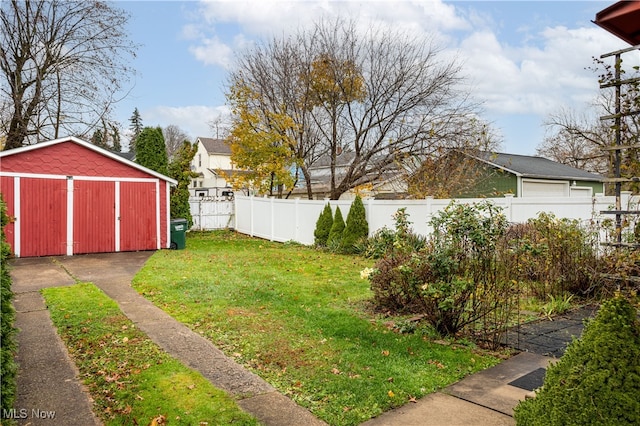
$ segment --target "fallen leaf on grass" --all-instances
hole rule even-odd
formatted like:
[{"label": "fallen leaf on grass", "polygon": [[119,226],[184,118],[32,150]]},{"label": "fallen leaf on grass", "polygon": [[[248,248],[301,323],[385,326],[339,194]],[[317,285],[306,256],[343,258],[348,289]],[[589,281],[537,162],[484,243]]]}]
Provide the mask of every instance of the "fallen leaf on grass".
[{"label": "fallen leaf on grass", "polygon": [[445,367],[445,365],[437,361],[434,360],[430,360],[429,359],[428,364],[434,365],[438,368],[440,369],[444,369]]},{"label": "fallen leaf on grass", "polygon": [[334,374],[337,375],[341,374],[340,370],[336,369],[338,368],[334,368],[330,371]]},{"label": "fallen leaf on grass", "polygon": [[156,426],[166,424],[166,420],[165,416],[161,415],[152,420],[149,426]]},{"label": "fallen leaf on grass", "polygon": [[415,403],[417,403],[417,401],[415,397],[411,396],[409,396],[408,402]]},{"label": "fallen leaf on grass", "polygon": [[395,395],[393,391],[391,390],[388,391],[388,396],[391,398],[393,398]]},{"label": "fallen leaf on grass", "polygon": [[389,356],[390,352],[388,350],[384,350],[380,353],[384,356]]}]

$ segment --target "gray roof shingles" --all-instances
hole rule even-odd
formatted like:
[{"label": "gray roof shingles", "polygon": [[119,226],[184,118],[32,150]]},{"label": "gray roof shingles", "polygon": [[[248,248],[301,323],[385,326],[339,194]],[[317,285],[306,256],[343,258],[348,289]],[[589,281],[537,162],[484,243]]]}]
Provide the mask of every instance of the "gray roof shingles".
[{"label": "gray roof shingles", "polygon": [[537,178],[571,179],[587,181],[596,181],[600,182],[604,179],[602,176],[553,161],[542,157],[538,157],[521,155],[500,153],[481,152],[477,154],[477,158],[489,164],[524,177]]},{"label": "gray roof shingles", "polygon": [[219,139],[203,137],[196,138],[202,143],[209,154],[223,154],[230,155],[231,153],[230,147],[224,139]]}]

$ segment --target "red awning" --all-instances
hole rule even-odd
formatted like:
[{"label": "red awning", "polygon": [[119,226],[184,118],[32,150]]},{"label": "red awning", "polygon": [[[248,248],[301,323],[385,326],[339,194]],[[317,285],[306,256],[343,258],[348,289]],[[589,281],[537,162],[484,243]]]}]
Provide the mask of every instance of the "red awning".
[{"label": "red awning", "polygon": [[628,43],[632,45],[636,45],[640,44],[640,1],[619,1],[596,14],[595,24],[610,32]]}]

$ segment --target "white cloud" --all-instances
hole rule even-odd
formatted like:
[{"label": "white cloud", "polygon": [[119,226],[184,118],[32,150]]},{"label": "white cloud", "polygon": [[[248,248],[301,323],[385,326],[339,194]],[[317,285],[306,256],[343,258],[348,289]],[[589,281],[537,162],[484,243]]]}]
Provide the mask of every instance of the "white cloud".
[{"label": "white cloud", "polygon": [[366,1],[314,1],[306,0],[292,1],[276,0],[246,1],[214,1],[201,1],[196,21],[184,27],[183,34],[196,43],[190,50],[196,58],[206,64],[222,65],[227,68],[231,59],[231,52],[240,51],[249,45],[253,39],[291,34],[302,28],[308,28],[321,19],[353,19],[363,31],[375,27],[393,27],[411,34],[436,36],[449,31],[470,29],[470,24],[457,14],[454,6],[437,0],[419,2],[370,0]]},{"label": "white cloud", "polygon": [[206,65],[218,65],[226,69],[230,68],[233,58],[233,51],[231,47],[223,42],[217,37],[211,38],[204,38],[200,40],[200,44],[196,46],[191,46],[189,49],[192,54],[200,61]]},{"label": "white cloud", "polygon": [[226,117],[230,114],[227,106],[186,106],[182,107],[156,106],[147,110],[141,111],[141,114],[144,118],[145,125],[165,127],[172,124],[177,126],[187,133],[193,142],[198,136],[211,137],[217,137],[211,124],[213,120],[219,117]]},{"label": "white cloud", "polygon": [[581,108],[598,93],[597,76],[587,68],[593,65],[592,58],[620,47],[620,43],[598,28],[584,28],[570,29],[560,26],[541,30],[535,39],[520,45],[513,46],[498,40],[495,34],[487,31],[472,33],[460,44],[460,54],[465,59],[465,71],[471,75],[474,83],[474,96],[485,101],[487,110],[499,113],[534,114],[545,116],[563,106]]}]

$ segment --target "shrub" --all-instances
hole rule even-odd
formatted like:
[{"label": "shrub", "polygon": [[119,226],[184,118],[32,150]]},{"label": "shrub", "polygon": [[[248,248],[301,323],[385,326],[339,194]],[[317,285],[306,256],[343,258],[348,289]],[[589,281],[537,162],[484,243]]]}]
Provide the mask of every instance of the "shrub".
[{"label": "shrub", "polygon": [[327,245],[330,249],[335,250],[339,248],[345,226],[344,220],[339,205],[336,210],[331,228],[329,234],[327,241]]},{"label": "shrub", "polygon": [[424,311],[421,286],[429,279],[430,270],[426,264],[420,262],[418,257],[406,253],[393,256],[385,256],[378,260],[372,273],[369,278],[375,306],[382,311],[401,314],[406,313],[420,313]]},{"label": "shrub", "polygon": [[429,224],[433,227],[432,247],[427,255],[427,259],[433,271],[433,280],[424,285],[425,314],[433,326],[442,334],[454,334],[466,326],[482,320],[482,334],[491,333],[494,345],[500,329],[505,325],[514,295],[509,280],[500,264],[499,254],[500,242],[506,231],[507,221],[500,208],[488,202],[472,204],[459,204],[452,202],[442,211],[433,217]]},{"label": "shrub", "polygon": [[193,225],[193,219],[190,208],[189,199],[190,196],[189,187],[191,180],[198,175],[191,170],[191,162],[197,152],[197,145],[193,144],[185,140],[168,166],[168,172],[169,176],[177,181],[177,185],[171,188],[170,199],[170,214],[172,219],[179,218],[183,218],[187,220],[187,229],[191,229]]},{"label": "shrub", "polygon": [[530,219],[525,225],[515,225],[508,233],[509,244],[512,249],[511,254],[516,258],[513,278],[530,283],[532,283],[532,294],[543,300],[549,295],[560,296],[567,292],[584,295],[594,292],[594,274],[597,262],[596,249],[596,235],[581,225],[579,221],[570,219],[558,219],[552,214],[540,213],[536,219]]},{"label": "shrub", "polygon": [[414,252],[404,239],[411,234],[406,215],[401,208],[396,215],[396,228],[393,245],[375,265],[375,273],[369,276],[376,306],[384,311],[422,313],[425,319],[441,334],[453,335],[466,326],[477,323],[483,337],[495,345],[513,307],[516,292],[500,264],[498,250],[507,225],[506,219],[499,209],[487,202],[471,205],[451,204],[430,221],[434,231],[422,250]]},{"label": "shrub", "polygon": [[361,198],[358,194],[352,203],[348,213],[345,226],[340,244],[341,251],[347,253],[353,253],[355,248],[356,244],[364,240],[368,237],[369,229],[366,217],[366,212]]},{"label": "shrub", "polygon": [[327,245],[327,243],[333,222],[333,216],[331,208],[329,203],[327,203],[321,213],[316,223],[316,226],[314,231],[315,243],[318,246],[323,247]]},{"label": "shrub", "polygon": [[372,237],[368,239],[364,253],[364,256],[375,259],[379,259],[386,255],[394,256],[395,254],[411,252],[417,252],[423,249],[426,244],[426,238],[422,236],[415,234],[410,227],[411,223],[408,219],[409,215],[406,212],[406,208],[399,208],[393,216],[395,223],[395,231],[385,227],[378,230]]},{"label": "shrub", "polygon": [[637,317],[637,310],[628,299],[619,295],[603,303],[595,319],[587,324],[581,338],[572,342],[558,363],[548,368],[543,386],[537,393],[535,398],[523,401],[513,410],[517,425],[640,425],[640,400],[638,394],[640,386],[640,323]]},{"label": "shrub", "polygon": [[14,359],[16,351],[16,345],[15,338],[16,328],[14,327],[15,315],[15,311],[12,305],[13,293],[11,289],[12,283],[7,264],[8,259],[10,255],[10,247],[5,241],[5,227],[9,222],[9,218],[6,213],[6,205],[0,193],[0,279],[1,283],[0,291],[1,303],[0,326],[0,375],[1,383],[0,394],[2,395],[0,407],[3,413],[12,408],[15,397],[16,385],[16,375],[17,367]]},{"label": "shrub", "polygon": [[636,294],[640,293],[640,251],[635,248],[618,248],[600,257],[598,264],[598,271],[600,272],[601,284],[598,289],[602,296],[611,297],[614,292],[620,291],[626,294]]}]

